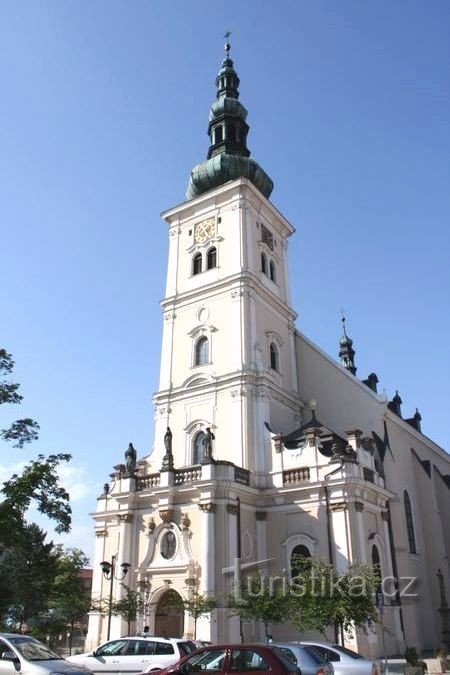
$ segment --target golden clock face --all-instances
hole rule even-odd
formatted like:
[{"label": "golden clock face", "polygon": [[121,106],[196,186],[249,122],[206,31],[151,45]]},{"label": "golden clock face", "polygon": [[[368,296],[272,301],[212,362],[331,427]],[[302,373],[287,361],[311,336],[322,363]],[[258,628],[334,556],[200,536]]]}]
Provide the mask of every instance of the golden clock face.
[{"label": "golden clock face", "polygon": [[194,239],[196,243],[204,243],[215,234],[215,218],[210,218],[196,224],[194,230]]}]

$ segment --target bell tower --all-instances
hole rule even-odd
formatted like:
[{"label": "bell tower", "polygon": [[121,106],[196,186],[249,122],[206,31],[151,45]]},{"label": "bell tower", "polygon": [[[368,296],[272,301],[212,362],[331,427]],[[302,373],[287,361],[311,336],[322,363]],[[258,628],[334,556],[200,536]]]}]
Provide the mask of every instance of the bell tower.
[{"label": "bell tower", "polygon": [[161,304],[164,318],[159,389],[154,398],[156,409],[155,447],[151,459],[152,470],[159,471],[165,455],[164,436],[169,426],[173,435],[173,462],[176,467],[191,466],[207,460],[210,454],[213,459],[227,460],[256,473],[265,474],[271,471],[272,453],[265,439],[267,425],[276,432],[298,426],[299,402],[294,335],[295,314],[291,307],[287,263],[287,242],[294,229],[268,200],[273,187],[271,179],[251,156],[247,146],[247,112],[239,100],[239,80],[230,56],[230,44],[225,45],[226,54],[216,79],[217,95],[210,112],[208,129],[210,144],[206,160],[191,171],[186,201],[161,214],[168,226],[169,254],[165,297]]}]

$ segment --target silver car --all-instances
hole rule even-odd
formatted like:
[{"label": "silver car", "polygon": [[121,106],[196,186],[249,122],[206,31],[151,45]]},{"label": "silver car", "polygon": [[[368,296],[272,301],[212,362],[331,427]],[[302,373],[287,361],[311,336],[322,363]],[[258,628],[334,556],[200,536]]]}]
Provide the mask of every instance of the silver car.
[{"label": "silver car", "polygon": [[315,641],[303,641],[302,639],[301,644],[313,646],[326,660],[332,663],[335,675],[384,675],[385,671],[384,665],[381,661],[377,660],[368,659],[353,651],[343,646],[331,643]]},{"label": "silver car", "polygon": [[91,675],[90,671],[81,665],[74,665],[51,650],[45,645],[31,636],[8,633],[0,633],[0,675],[15,675],[19,672],[23,675]]},{"label": "silver car", "polygon": [[314,647],[297,643],[272,641],[268,645],[280,654],[294,663],[300,670],[302,675],[334,675],[333,666],[325,660],[322,656]]}]

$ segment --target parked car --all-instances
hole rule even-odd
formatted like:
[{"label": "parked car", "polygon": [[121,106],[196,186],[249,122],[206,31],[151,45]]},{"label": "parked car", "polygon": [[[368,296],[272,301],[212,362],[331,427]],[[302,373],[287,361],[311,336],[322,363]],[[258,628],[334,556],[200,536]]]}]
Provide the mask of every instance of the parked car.
[{"label": "parked car", "polygon": [[301,675],[300,671],[292,661],[284,657],[281,653],[270,646],[265,645],[239,644],[227,644],[225,645],[215,645],[204,647],[185,657],[171,667],[164,670],[158,675],[187,675],[192,672],[200,671],[217,675],[228,673],[238,675],[251,671],[255,673],[264,671],[273,675]]},{"label": "parked car", "polygon": [[343,646],[331,643],[315,641],[303,641],[302,639],[301,644],[313,646],[326,660],[332,663],[335,675],[385,675],[385,666],[381,661],[369,659]]},{"label": "parked car", "polygon": [[82,664],[76,665],[61,657],[35,638],[26,635],[6,633],[0,633],[0,674],[5,675],[15,675],[19,672],[23,675],[52,675],[56,673],[66,675],[92,675]]},{"label": "parked car", "polygon": [[124,637],[106,642],[93,651],[68,657],[69,661],[75,664],[80,664],[88,668],[92,672],[103,675],[120,672],[122,675],[128,673],[150,672],[156,670],[165,669],[196,649],[196,645],[192,641],[180,639],[152,637]]},{"label": "parked car", "polygon": [[313,647],[309,645],[296,644],[285,642],[272,641],[268,644],[283,656],[291,660],[300,670],[302,675],[333,675],[334,671],[332,665],[324,659],[324,657]]}]

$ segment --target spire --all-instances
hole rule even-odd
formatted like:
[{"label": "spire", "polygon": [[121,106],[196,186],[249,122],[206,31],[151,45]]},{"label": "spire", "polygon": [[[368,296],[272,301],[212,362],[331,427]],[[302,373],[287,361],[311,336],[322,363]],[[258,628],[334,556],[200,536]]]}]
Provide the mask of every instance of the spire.
[{"label": "spire", "polygon": [[217,90],[216,101],[212,104],[209,117],[208,134],[210,138],[210,144],[207,155],[207,160],[192,169],[186,197],[191,199],[230,180],[242,177],[248,178],[262,193],[265,197],[269,197],[273,188],[273,184],[270,178],[250,155],[250,151],[247,147],[247,136],[249,127],[246,121],[247,111],[239,100],[239,78],[234,68],[234,64],[230,56],[231,47],[229,39],[231,33],[226,31],[225,55],[215,81]]},{"label": "spire", "polygon": [[343,335],[340,340],[339,345],[340,347],[339,352],[339,356],[341,360],[342,365],[350,372],[355,376],[357,368],[356,368],[354,359],[355,351],[352,346],[353,342],[346,332],[346,328],[345,323],[346,320],[343,314],[341,319],[343,326]]},{"label": "spire", "polygon": [[402,417],[401,407],[402,401],[402,400],[397,389],[395,395],[392,400],[388,402],[388,408],[400,417]]}]

